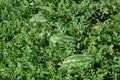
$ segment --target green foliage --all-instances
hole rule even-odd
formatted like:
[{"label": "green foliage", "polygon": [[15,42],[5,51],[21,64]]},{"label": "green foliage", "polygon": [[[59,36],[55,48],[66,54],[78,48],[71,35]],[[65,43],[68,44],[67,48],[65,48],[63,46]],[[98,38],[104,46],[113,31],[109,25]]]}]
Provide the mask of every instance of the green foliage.
[{"label": "green foliage", "polygon": [[0,0],[0,80],[119,80],[120,78],[120,30],[120,0],[62,0],[6,0]]}]

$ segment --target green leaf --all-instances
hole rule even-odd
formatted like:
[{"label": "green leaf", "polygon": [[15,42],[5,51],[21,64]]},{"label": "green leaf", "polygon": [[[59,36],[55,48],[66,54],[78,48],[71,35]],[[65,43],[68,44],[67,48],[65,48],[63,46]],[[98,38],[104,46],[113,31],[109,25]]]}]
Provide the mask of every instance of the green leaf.
[{"label": "green leaf", "polygon": [[50,7],[45,6],[40,6],[40,9],[42,9],[50,12],[51,14],[52,10]]},{"label": "green leaf", "polygon": [[112,20],[113,18],[116,22],[120,22],[120,13],[117,14],[112,16]]}]

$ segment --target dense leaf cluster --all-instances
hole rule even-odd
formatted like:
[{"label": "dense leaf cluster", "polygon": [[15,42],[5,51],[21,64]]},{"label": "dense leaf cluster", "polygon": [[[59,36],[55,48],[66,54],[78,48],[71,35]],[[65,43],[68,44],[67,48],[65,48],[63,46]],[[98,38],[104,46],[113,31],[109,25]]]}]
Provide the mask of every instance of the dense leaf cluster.
[{"label": "dense leaf cluster", "polygon": [[120,20],[120,0],[21,0],[0,0],[0,79],[3,80],[114,80],[119,80],[120,78]]}]

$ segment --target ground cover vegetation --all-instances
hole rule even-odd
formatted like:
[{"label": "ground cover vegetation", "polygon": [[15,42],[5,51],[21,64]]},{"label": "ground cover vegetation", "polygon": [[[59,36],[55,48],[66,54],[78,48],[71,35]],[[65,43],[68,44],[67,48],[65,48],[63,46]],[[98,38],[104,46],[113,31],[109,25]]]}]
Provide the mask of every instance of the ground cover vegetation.
[{"label": "ground cover vegetation", "polygon": [[0,80],[120,80],[120,0],[0,0]]}]

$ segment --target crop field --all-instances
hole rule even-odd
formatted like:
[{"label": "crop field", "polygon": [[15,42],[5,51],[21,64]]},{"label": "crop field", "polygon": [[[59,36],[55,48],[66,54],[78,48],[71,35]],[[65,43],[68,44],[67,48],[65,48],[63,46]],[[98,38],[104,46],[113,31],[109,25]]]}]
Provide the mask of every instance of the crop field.
[{"label": "crop field", "polygon": [[120,0],[0,0],[0,80],[120,80]]}]

